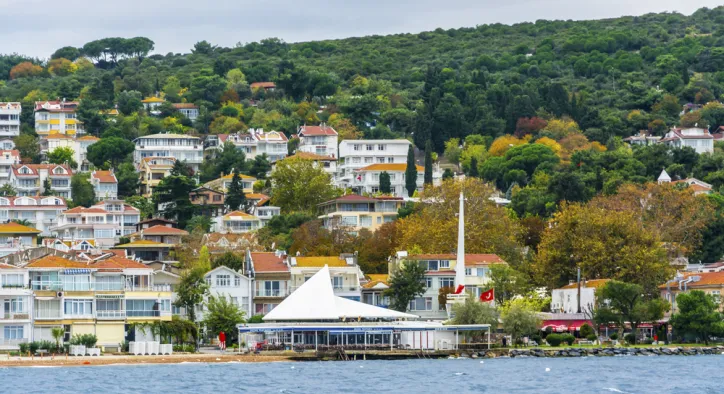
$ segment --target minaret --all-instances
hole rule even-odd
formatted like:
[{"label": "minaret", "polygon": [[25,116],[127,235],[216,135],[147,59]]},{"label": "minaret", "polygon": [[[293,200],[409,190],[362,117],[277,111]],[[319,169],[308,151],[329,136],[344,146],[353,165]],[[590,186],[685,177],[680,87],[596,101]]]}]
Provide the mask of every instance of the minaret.
[{"label": "minaret", "polygon": [[465,286],[465,252],[464,229],[464,198],[463,193],[461,190],[460,197],[458,220],[458,238],[457,253],[455,281],[456,288],[461,285]]}]

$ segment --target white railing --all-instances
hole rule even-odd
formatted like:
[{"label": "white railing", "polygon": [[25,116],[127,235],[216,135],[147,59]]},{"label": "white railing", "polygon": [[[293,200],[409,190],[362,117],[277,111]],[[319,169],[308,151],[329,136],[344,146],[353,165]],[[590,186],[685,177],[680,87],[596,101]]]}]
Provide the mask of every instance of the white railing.
[{"label": "white railing", "polygon": [[126,312],[122,310],[98,310],[97,309],[96,314],[97,319],[122,319],[126,317]]},{"label": "white railing", "polygon": [[152,291],[169,292],[173,291],[172,286],[169,284],[160,284],[156,285],[153,285],[152,289],[154,290]]},{"label": "white railing", "polygon": [[61,310],[38,310],[36,309],[34,314],[34,318],[37,319],[60,319],[64,316]]},{"label": "white railing", "polygon": [[116,282],[96,282],[94,285],[94,289],[97,291],[123,291],[125,287],[125,283],[121,282],[123,281],[120,281]]},{"label": "white railing", "polygon": [[23,343],[28,343],[30,339],[26,338],[23,338],[19,339],[0,339],[0,346],[16,346]]},{"label": "white railing", "polygon": [[256,297],[283,297],[287,295],[288,295],[287,289],[279,289],[273,290],[261,289],[257,289],[255,293]]},{"label": "white railing", "polygon": [[28,312],[21,312],[11,313],[5,312],[7,313],[0,314],[0,320],[29,320],[30,316]]},{"label": "white railing", "polygon": [[32,281],[31,286],[32,290],[50,290],[55,291],[64,289],[62,283],[58,281]]}]

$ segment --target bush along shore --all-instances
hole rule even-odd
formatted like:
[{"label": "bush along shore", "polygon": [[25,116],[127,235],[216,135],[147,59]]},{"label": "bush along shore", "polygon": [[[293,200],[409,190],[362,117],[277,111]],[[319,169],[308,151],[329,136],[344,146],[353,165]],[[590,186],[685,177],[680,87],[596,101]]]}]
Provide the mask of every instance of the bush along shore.
[{"label": "bush along shore", "polygon": [[[680,355],[687,356],[720,354],[724,353],[724,346],[716,346],[712,347],[665,347],[637,348],[633,347],[609,348],[575,348],[553,349],[543,349],[539,348],[529,349],[512,349],[508,352],[510,357],[575,357],[596,356],[600,357],[613,356],[645,356],[668,355]],[[491,357],[500,356],[500,352],[488,354],[484,351],[485,357]]]}]

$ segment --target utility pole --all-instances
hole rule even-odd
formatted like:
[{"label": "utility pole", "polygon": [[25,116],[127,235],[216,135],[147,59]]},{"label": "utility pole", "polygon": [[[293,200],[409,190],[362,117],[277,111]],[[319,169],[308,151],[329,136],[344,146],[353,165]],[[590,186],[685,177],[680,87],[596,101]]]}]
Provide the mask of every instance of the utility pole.
[{"label": "utility pole", "polygon": [[578,291],[577,300],[577,312],[578,314],[582,313],[581,308],[581,272],[580,265],[577,270],[577,293]]}]

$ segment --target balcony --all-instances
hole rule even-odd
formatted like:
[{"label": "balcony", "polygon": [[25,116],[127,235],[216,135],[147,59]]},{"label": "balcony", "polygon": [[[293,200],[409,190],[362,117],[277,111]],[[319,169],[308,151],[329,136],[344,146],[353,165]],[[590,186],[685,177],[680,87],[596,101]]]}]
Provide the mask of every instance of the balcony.
[{"label": "balcony", "polygon": [[125,319],[126,315],[126,311],[120,310],[96,310],[96,318],[100,320],[120,320]]},{"label": "balcony", "polygon": [[270,290],[264,289],[257,289],[255,293],[255,297],[285,297],[290,293],[285,289],[274,289]]},{"label": "balcony", "polygon": [[154,317],[171,316],[171,311],[147,310],[129,310],[125,312],[127,317]]},{"label": "balcony", "polygon": [[34,319],[39,320],[54,320],[63,319],[63,314],[61,309],[54,310],[40,310],[36,309],[34,315]]},{"label": "balcony", "polygon": [[1,314],[0,315],[0,321],[17,320],[29,320],[30,316],[28,312],[22,312],[12,313],[6,312]]},{"label": "balcony", "polygon": [[63,286],[61,282],[57,281],[33,281],[31,284],[31,289],[37,291],[56,291],[63,290]]}]

